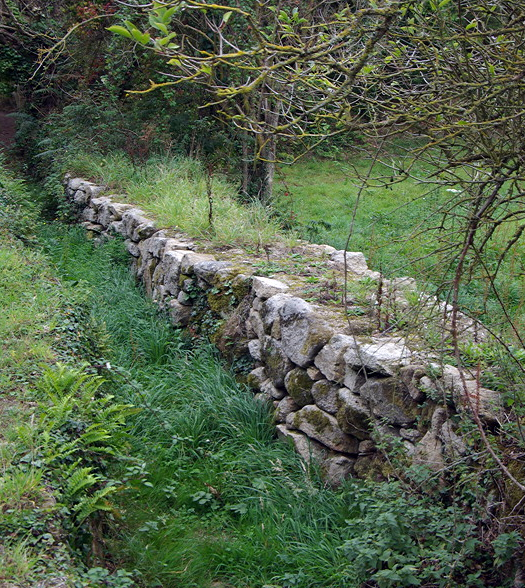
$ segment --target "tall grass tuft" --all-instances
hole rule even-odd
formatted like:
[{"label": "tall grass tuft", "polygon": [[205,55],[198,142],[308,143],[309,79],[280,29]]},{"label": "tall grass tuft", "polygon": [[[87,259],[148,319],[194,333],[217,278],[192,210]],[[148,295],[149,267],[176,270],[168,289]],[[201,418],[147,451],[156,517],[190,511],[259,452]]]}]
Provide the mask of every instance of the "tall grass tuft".
[{"label": "tall grass tuft", "polygon": [[251,205],[243,205],[237,199],[235,187],[219,174],[214,175],[211,181],[213,196],[213,224],[209,224],[206,170],[199,161],[183,157],[154,156],[143,165],[136,167],[124,153],[116,152],[103,157],[99,155],[78,155],[68,164],[75,174],[86,176],[109,186],[111,190],[125,192],[129,201],[140,206],[154,216],[161,225],[176,226],[194,237],[208,238],[221,245],[242,245],[259,247],[273,242],[278,238],[284,238],[278,222],[273,218],[269,209],[254,201]]}]

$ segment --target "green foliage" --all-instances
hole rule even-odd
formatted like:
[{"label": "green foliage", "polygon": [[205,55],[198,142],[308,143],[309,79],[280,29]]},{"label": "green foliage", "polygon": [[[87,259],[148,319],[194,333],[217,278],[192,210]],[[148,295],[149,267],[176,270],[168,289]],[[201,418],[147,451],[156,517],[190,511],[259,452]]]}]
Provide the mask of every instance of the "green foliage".
[{"label": "green foliage", "polygon": [[[112,496],[126,515],[125,525],[111,542],[142,574],[145,585],[206,587],[215,581],[238,586],[292,586],[302,588],[357,588],[371,581],[382,587],[416,586],[469,588],[492,584],[504,586],[499,574],[512,559],[518,537],[511,532],[489,546],[479,540],[478,525],[483,513],[474,500],[466,512],[460,500],[410,491],[398,484],[366,483],[350,480],[336,490],[325,487],[313,467],[306,467],[289,447],[275,440],[268,407],[258,402],[224,370],[212,349],[204,345],[190,351],[180,334],[164,327],[151,305],[134,289],[132,278],[114,264],[107,266],[109,245],[96,249],[89,242],[82,245],[73,231],[53,246],[52,254],[60,263],[61,272],[74,280],[83,276],[93,289],[93,311],[111,332],[108,384],[117,388],[119,401],[142,407],[141,412],[131,416],[130,444],[136,464],[121,464],[113,477],[125,479],[129,490]],[[157,346],[164,350],[160,362]],[[93,472],[86,471],[87,485]]]}]

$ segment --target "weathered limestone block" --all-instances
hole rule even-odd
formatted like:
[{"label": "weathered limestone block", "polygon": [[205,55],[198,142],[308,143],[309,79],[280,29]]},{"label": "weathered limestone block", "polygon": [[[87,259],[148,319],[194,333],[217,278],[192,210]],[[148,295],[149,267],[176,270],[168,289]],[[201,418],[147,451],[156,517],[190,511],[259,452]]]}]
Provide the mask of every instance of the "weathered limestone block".
[{"label": "weathered limestone block", "polygon": [[87,221],[86,222],[82,222],[81,225],[87,230],[85,231],[89,231],[93,233],[99,234],[103,233],[104,229],[101,225]]},{"label": "weathered limestone block", "polygon": [[408,364],[412,355],[403,338],[375,338],[372,343],[366,343],[355,340],[353,344],[349,347],[344,356],[345,362],[358,371],[362,367],[366,368],[369,372],[373,372],[385,375],[395,375],[403,366]]},{"label": "weathered limestone block", "polygon": [[260,312],[266,334],[270,334],[274,322],[279,319],[279,311],[287,302],[293,298],[290,294],[280,293],[271,297],[263,303]]},{"label": "weathered limestone block", "polygon": [[265,335],[262,341],[261,352],[262,361],[266,367],[268,375],[272,380],[276,387],[283,387],[286,374],[293,368],[293,364],[285,354],[282,349],[281,342]]},{"label": "weathered limestone block", "polygon": [[370,421],[370,411],[367,405],[361,398],[345,388],[341,388],[338,392],[338,402],[337,421],[340,427],[344,432],[352,435],[361,440],[369,439],[371,434]]},{"label": "weathered limestone block", "polygon": [[94,211],[98,213],[102,208],[103,207],[112,203],[111,197],[103,196],[95,198],[91,199],[90,205],[94,210]]},{"label": "weathered limestone block", "polygon": [[401,438],[405,439],[413,443],[417,442],[421,437],[422,436],[420,432],[416,429],[412,428],[407,428],[401,427],[399,431]]},{"label": "weathered limestone block", "polygon": [[109,225],[107,230],[109,234],[117,234],[121,235],[125,238],[125,232],[124,230],[122,221],[112,221]]},{"label": "weathered limestone block", "polygon": [[268,379],[261,383],[260,390],[262,392],[269,395],[273,399],[278,400],[282,400],[286,395],[286,391],[282,389],[275,387],[270,379]]},{"label": "weathered limestone block", "polygon": [[92,198],[96,198],[105,189],[104,186],[99,186],[84,180],[76,181],[79,179],[77,178],[69,181],[69,189],[75,203],[81,205],[85,205],[89,203]]},{"label": "weathered limestone block", "polygon": [[133,233],[132,231],[131,239],[137,242],[142,240],[147,239],[153,235],[158,230],[154,222],[149,221],[140,224],[134,228]]},{"label": "weathered limestone block", "polygon": [[310,304],[300,298],[292,297],[279,309],[282,349],[289,359],[301,367],[307,368],[312,362],[318,352],[333,335],[333,330],[323,321],[316,316]]},{"label": "weathered limestone block", "polygon": [[133,239],[133,234],[135,229],[141,224],[149,222],[145,215],[144,211],[138,208],[130,208],[123,213],[122,218],[123,227],[125,232],[126,237],[138,242],[138,239]]},{"label": "weathered limestone block", "polygon": [[260,313],[255,310],[251,307],[246,323],[246,327],[248,336],[256,336],[259,340],[263,340],[265,334],[264,325]]},{"label": "weathered limestone block", "polygon": [[324,459],[322,465],[322,470],[325,479],[331,486],[335,487],[339,486],[342,482],[353,474],[356,461],[356,459],[347,457],[347,456],[335,454]]},{"label": "weathered limestone block", "polygon": [[123,213],[128,210],[132,209],[132,206],[127,204],[123,204],[112,202],[109,198],[108,201],[100,204],[98,208],[98,222],[106,227],[113,221],[118,221],[122,220]]},{"label": "weathered limestone block", "polygon": [[354,344],[354,337],[341,334],[335,334],[329,341],[320,351],[317,355],[314,362],[316,367],[323,373],[326,378],[335,382],[341,383],[344,379],[346,367],[346,363],[344,359],[344,355],[348,348]]},{"label": "weathered limestone block", "polygon": [[306,370],[299,368],[295,368],[287,373],[284,382],[285,387],[289,395],[293,398],[297,405],[301,407],[313,403],[312,388],[313,382],[307,374]]},{"label": "weathered limestone block", "polygon": [[374,441],[370,439],[362,440],[359,444],[359,454],[362,455],[366,455],[374,453],[377,449],[376,445]]},{"label": "weathered limestone block", "polygon": [[157,265],[157,260],[152,257],[144,259],[139,258],[139,265],[137,269],[137,277],[142,280],[146,293],[148,297],[152,297],[153,289],[154,288],[153,279],[154,272]]},{"label": "weathered limestone block", "polygon": [[191,298],[187,293],[182,290],[181,290],[177,296],[177,300],[183,305],[188,306],[192,306],[193,303]]},{"label": "weathered limestone block", "polygon": [[[357,275],[365,275],[369,269],[364,254],[361,252],[350,252],[346,251],[346,257],[347,269],[349,273]],[[331,254],[331,259],[337,268],[342,270],[344,269],[345,255],[345,250],[337,250]]]},{"label": "weathered limestone block", "polygon": [[425,394],[420,385],[421,379],[426,376],[426,370],[425,366],[419,365],[409,365],[400,369],[400,377],[407,388],[408,393],[415,401],[420,402],[425,398]]},{"label": "weathered limestone block", "polygon": [[251,357],[257,361],[261,361],[262,360],[261,351],[261,343],[258,339],[254,339],[248,342],[248,349],[251,356]]},{"label": "weathered limestone block", "polygon": [[500,420],[502,409],[502,400],[499,392],[481,387],[477,381],[473,379],[469,379],[468,374],[465,374],[465,380],[462,379],[460,370],[453,366],[445,365],[443,369],[443,380],[445,387],[451,390],[456,407],[459,410],[463,409],[470,413],[476,414],[483,420],[490,424],[495,424]]},{"label": "weathered limestone block", "polygon": [[311,366],[307,368],[307,372],[310,378],[314,381],[319,381],[325,379],[324,375],[321,373],[319,369],[313,366]]},{"label": "weathered limestone block", "polygon": [[358,393],[361,386],[365,383],[366,379],[364,375],[358,372],[353,369],[348,365],[346,365],[344,378],[343,383],[346,388],[353,392]]},{"label": "weathered limestone block", "polygon": [[444,453],[453,459],[466,455],[468,451],[467,446],[461,437],[454,431],[451,421],[448,420],[443,423],[439,432],[439,437],[443,444]]},{"label": "weathered limestone block", "polygon": [[94,222],[96,219],[96,214],[93,208],[92,208],[88,206],[83,209],[80,216],[81,221],[88,222]]},{"label": "weathered limestone block", "polygon": [[140,251],[138,245],[129,239],[125,241],[125,245],[127,250],[129,254],[136,258],[140,257]]},{"label": "weathered limestone block", "polygon": [[442,426],[447,418],[447,413],[445,409],[441,408],[437,408],[432,416],[431,427],[421,440],[416,446],[413,458],[414,463],[425,465],[434,471],[440,471],[444,469],[443,443],[439,437]]},{"label": "weathered limestone block", "polygon": [[260,390],[263,382],[268,379],[266,373],[265,367],[257,367],[248,374],[247,379],[247,384],[252,388],[256,390]]},{"label": "weathered limestone block", "polygon": [[277,294],[283,293],[289,290],[289,286],[280,281],[274,279],[258,276],[253,276],[252,281],[252,287],[257,297],[264,301]]},{"label": "weathered limestone block", "polygon": [[310,437],[318,441],[329,448],[339,452],[354,454],[358,452],[359,441],[354,437],[349,436],[342,431],[339,426],[336,419],[332,416],[313,405],[307,405],[295,413],[290,414],[287,419],[287,425],[291,428],[300,430]]},{"label": "weathered limestone block", "polygon": [[184,327],[188,325],[190,320],[192,309],[191,307],[182,305],[175,299],[169,302],[169,312],[173,325],[180,327]]},{"label": "weathered limestone block", "polygon": [[188,275],[193,274],[194,267],[196,263],[207,261],[215,261],[215,257],[210,254],[201,254],[189,251],[186,251],[181,264],[181,273]]},{"label": "weathered limestone block", "polygon": [[296,451],[308,465],[313,460],[317,462],[322,462],[327,453],[326,447],[309,438],[308,436],[288,429],[283,425],[277,425],[276,427],[278,436],[282,439],[292,443]]},{"label": "weathered limestone block", "polygon": [[169,294],[176,296],[180,292],[179,280],[181,269],[182,261],[187,252],[188,251],[182,250],[166,251],[159,265],[163,268],[164,276],[164,286]]},{"label": "weathered limestone block", "polygon": [[214,278],[218,271],[222,269],[230,268],[232,264],[228,262],[223,261],[209,260],[201,261],[194,264],[193,271],[197,278],[203,280],[206,284],[210,285],[214,283]]},{"label": "weathered limestone block", "polygon": [[360,389],[360,393],[362,397],[368,404],[374,416],[380,419],[384,419],[387,423],[395,425],[409,425],[414,422],[417,416],[417,404],[411,399],[402,383],[395,378],[386,378],[380,379],[370,378]]},{"label": "weathered limestone block", "polygon": [[276,408],[275,414],[275,418],[276,422],[283,423],[285,422],[289,414],[296,411],[300,408],[290,396],[285,396],[278,404]]},{"label": "weathered limestone block", "polygon": [[68,195],[68,196],[72,197],[79,188],[84,182],[85,180],[81,178],[73,178],[69,177],[68,179],[66,176],[66,191]]},{"label": "weathered limestone block", "polygon": [[339,386],[325,379],[317,381],[313,384],[311,392],[316,405],[323,410],[331,414],[335,414],[338,410],[339,405],[338,402],[338,396]]}]

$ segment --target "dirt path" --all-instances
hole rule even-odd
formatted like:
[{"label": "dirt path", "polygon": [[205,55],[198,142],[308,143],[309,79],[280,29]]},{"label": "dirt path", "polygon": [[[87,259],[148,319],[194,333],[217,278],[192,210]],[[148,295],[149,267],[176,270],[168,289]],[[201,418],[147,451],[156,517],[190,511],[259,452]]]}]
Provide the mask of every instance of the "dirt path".
[{"label": "dirt path", "polygon": [[13,144],[16,130],[16,126],[15,119],[11,116],[9,116],[10,112],[8,111],[0,111],[0,150]]}]

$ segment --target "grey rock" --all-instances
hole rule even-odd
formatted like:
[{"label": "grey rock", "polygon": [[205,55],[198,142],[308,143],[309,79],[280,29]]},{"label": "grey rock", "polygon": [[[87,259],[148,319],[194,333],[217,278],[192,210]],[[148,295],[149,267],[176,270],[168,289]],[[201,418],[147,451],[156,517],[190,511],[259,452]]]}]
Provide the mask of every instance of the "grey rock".
[{"label": "grey rock", "polygon": [[356,341],[349,347],[344,356],[345,362],[358,371],[364,366],[368,371],[386,375],[394,375],[405,365],[409,363],[412,355],[403,338],[376,338],[373,343],[367,343]]},{"label": "grey rock", "polygon": [[208,254],[200,254],[192,252],[186,251],[184,256],[182,260],[181,268],[181,272],[187,275],[192,274],[195,264],[205,261],[215,261],[215,256]]},{"label": "grey rock", "polygon": [[356,459],[341,455],[334,455],[325,459],[324,458],[322,470],[327,483],[333,487],[338,487],[342,482],[353,474]]},{"label": "grey rock", "polygon": [[426,367],[419,365],[409,365],[400,369],[400,377],[406,386],[409,394],[414,400],[420,402],[425,398],[425,394],[420,385],[421,379],[426,376]]},{"label": "grey rock", "polygon": [[286,395],[286,391],[282,389],[275,387],[270,379],[266,379],[261,385],[260,388],[261,392],[265,393],[272,397],[272,399],[278,400],[282,400]]},{"label": "grey rock", "polygon": [[359,454],[361,455],[366,454],[370,454],[376,452],[377,448],[375,443],[373,440],[368,439],[361,441],[359,444]]},{"label": "grey rock", "polygon": [[318,441],[324,445],[336,451],[353,454],[357,454],[359,443],[357,439],[345,434],[339,427],[336,419],[331,415],[312,405],[308,405],[293,414],[293,427],[302,431],[308,436]]},{"label": "grey rock", "polygon": [[307,464],[310,464],[313,460],[320,463],[328,453],[325,447],[303,434],[288,429],[283,425],[277,425],[276,427],[279,438],[292,443],[296,451]]},{"label": "grey rock", "polygon": [[246,325],[248,333],[254,334],[259,340],[263,340],[265,336],[265,332],[263,323],[260,314],[252,308],[250,309]]},{"label": "grey rock", "polygon": [[284,382],[285,387],[288,393],[300,407],[313,403],[312,388],[313,382],[307,374],[306,370],[299,368],[295,368],[287,373]]},{"label": "grey rock", "polygon": [[315,358],[315,365],[324,375],[328,379],[340,383],[342,383],[345,376],[346,364],[344,359],[344,355],[347,349],[354,344],[354,337],[341,334],[335,334],[329,341],[319,352]]},{"label": "grey rock", "polygon": [[451,421],[447,420],[442,425],[438,435],[444,446],[444,452],[452,458],[456,458],[467,454],[468,450],[467,446],[460,436],[454,431]]},{"label": "grey rock", "polygon": [[[365,255],[361,252],[350,252],[346,251],[346,260],[348,272],[357,275],[365,275],[369,268],[366,262]],[[332,253],[331,258],[337,268],[343,270],[345,261],[345,250],[338,250]]]},{"label": "grey rock", "polygon": [[219,270],[231,267],[231,263],[223,261],[208,260],[206,261],[201,261],[194,264],[193,271],[196,276],[211,285],[215,276]]},{"label": "grey rock", "polygon": [[286,301],[279,311],[281,330],[282,349],[291,361],[304,368],[309,366],[318,352],[333,335],[333,330],[315,315],[310,304],[299,298],[293,297]]},{"label": "grey rock", "polygon": [[345,388],[341,388],[338,392],[338,397],[339,409],[337,413],[337,421],[341,430],[361,440],[369,439],[371,434],[370,425],[370,412],[365,402],[358,396],[354,394],[349,390]]},{"label": "grey rock", "polygon": [[317,381],[312,385],[311,394],[316,405],[323,410],[331,414],[335,414],[338,410],[339,406],[338,394],[339,386],[325,379],[323,380]]},{"label": "grey rock", "polygon": [[188,325],[190,320],[192,308],[181,304],[176,300],[171,300],[169,303],[169,312],[172,322],[176,326],[184,327]]},{"label": "grey rock", "polygon": [[285,396],[278,404],[275,413],[275,420],[280,423],[285,422],[289,414],[296,412],[300,408],[290,396]]},{"label": "grey rock", "polygon": [[266,277],[256,276],[252,276],[252,287],[257,297],[263,300],[265,300],[277,294],[286,292],[290,287],[280,281]]},{"label": "grey rock", "polygon": [[401,437],[401,438],[405,439],[413,443],[414,443],[419,439],[421,438],[421,433],[416,429],[402,428],[401,427],[399,432]]},{"label": "grey rock", "polygon": [[323,374],[321,373],[319,369],[313,366],[311,366],[307,368],[307,372],[309,376],[313,381],[317,381],[325,379]]},{"label": "grey rock", "polygon": [[191,298],[189,297],[187,293],[181,290],[177,296],[177,299],[180,304],[187,306],[192,306],[193,303]]},{"label": "grey rock", "polygon": [[272,326],[274,322],[279,316],[279,310],[293,297],[288,294],[276,294],[264,302],[260,311],[266,333],[270,334]]},{"label": "grey rock", "polygon": [[259,340],[258,339],[254,339],[248,342],[248,349],[251,356],[251,357],[257,361],[261,361],[262,360],[261,351],[261,344]]},{"label": "grey rock", "polygon": [[363,375],[357,372],[348,365],[346,365],[345,370],[345,374],[343,382],[345,387],[351,391],[358,393],[361,386],[365,383],[365,379]]},{"label": "grey rock", "polygon": [[248,374],[247,378],[247,382],[250,387],[260,391],[262,383],[267,379],[266,371],[264,367],[257,367]]},{"label": "grey rock", "polygon": [[360,388],[360,392],[363,399],[368,402],[373,415],[379,419],[383,419],[388,423],[395,425],[410,425],[415,421],[417,414],[417,405],[409,396],[405,388],[399,381],[394,378],[375,379],[371,378]]},{"label": "grey rock", "polygon": [[262,341],[261,352],[262,361],[266,366],[268,375],[272,380],[276,387],[283,387],[286,374],[293,368],[293,364],[284,353],[282,349],[281,342],[265,335]]},{"label": "grey rock", "polygon": [[125,243],[128,253],[134,257],[138,258],[140,256],[140,252],[139,248],[137,244],[130,240],[126,240],[126,243]]}]

